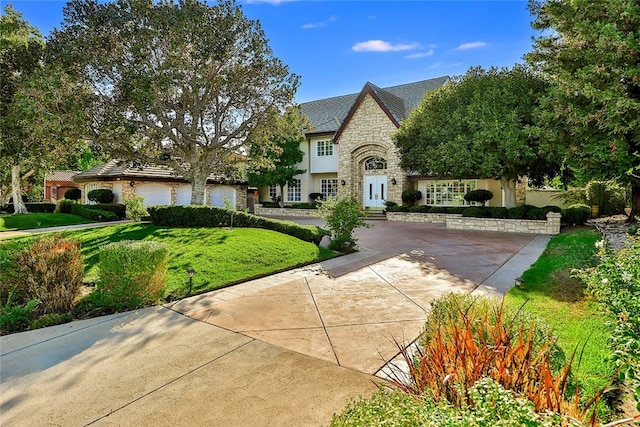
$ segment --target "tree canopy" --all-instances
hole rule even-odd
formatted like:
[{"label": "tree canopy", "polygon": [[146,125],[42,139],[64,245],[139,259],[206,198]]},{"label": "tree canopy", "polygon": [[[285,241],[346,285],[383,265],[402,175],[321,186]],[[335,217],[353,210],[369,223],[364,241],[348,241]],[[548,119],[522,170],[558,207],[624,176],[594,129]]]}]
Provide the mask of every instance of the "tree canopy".
[{"label": "tree canopy", "polygon": [[64,9],[64,19],[61,29],[52,32],[52,51],[98,94],[92,121],[96,141],[116,158],[169,166],[193,184],[191,204],[203,204],[207,176],[214,172],[220,175],[233,175],[234,163],[242,162],[249,151],[248,142],[255,129],[259,127],[271,108],[282,108],[290,103],[298,86],[298,77],[289,73],[288,68],[274,56],[259,23],[246,18],[240,7],[230,0],[211,5],[195,0],[118,0],[108,3],[100,3],[95,0],[71,0]]},{"label": "tree canopy", "polygon": [[530,135],[529,128],[532,124],[534,110],[547,87],[547,82],[525,67],[519,65],[510,70],[493,68],[486,70],[480,67],[472,67],[462,76],[455,78],[448,84],[432,92],[428,92],[420,104],[400,126],[393,138],[400,151],[402,167],[406,170],[440,178],[460,178],[471,177],[500,179],[505,193],[505,205],[515,207],[515,183],[519,176],[527,176],[535,181],[556,173],[555,163],[539,156],[539,140]]},{"label": "tree canopy", "polygon": [[569,165],[595,179],[614,179],[632,186],[632,218],[640,213],[640,3],[632,0],[602,0],[542,1],[530,0],[529,7],[534,17],[533,28],[542,31],[534,41],[533,51],[525,58],[547,76],[552,84],[539,110],[537,134],[545,143],[544,150],[564,155]]},{"label": "tree canopy", "polygon": [[[284,114],[278,114],[275,110],[272,123],[263,128],[264,132],[257,132],[255,137],[267,139],[267,141],[253,144],[253,148],[250,157],[256,159],[248,174],[249,184],[260,187],[275,185],[279,186],[281,195],[283,195],[285,185],[292,185],[295,177],[307,171],[298,169],[298,164],[304,159],[304,153],[300,148],[300,144],[305,141],[304,131],[310,129],[310,123],[297,107],[288,107]],[[281,199],[281,206],[285,201]]]}]

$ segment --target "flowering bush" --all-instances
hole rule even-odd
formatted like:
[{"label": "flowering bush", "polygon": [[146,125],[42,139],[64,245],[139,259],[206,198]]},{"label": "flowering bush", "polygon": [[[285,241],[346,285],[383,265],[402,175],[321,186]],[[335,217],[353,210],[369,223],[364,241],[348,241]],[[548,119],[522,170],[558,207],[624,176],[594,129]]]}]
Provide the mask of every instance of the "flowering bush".
[{"label": "flowering bush", "polygon": [[[610,251],[603,240],[595,244],[599,249],[600,264],[593,268],[579,271],[577,275],[586,283],[591,294],[595,296],[612,318],[613,331],[611,340],[614,352],[614,361],[621,370],[621,375],[636,392],[636,400],[640,401],[640,335],[640,237],[631,237],[632,244],[618,251]],[[640,402],[638,406],[640,411]]]}]

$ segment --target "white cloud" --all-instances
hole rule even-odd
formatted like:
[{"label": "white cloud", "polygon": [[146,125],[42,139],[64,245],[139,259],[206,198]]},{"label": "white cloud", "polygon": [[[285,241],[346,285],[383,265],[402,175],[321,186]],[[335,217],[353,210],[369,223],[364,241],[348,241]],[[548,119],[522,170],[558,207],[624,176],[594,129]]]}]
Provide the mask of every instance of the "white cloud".
[{"label": "white cloud", "polygon": [[311,23],[303,24],[300,29],[313,29],[325,27],[337,21],[337,17],[332,16],[327,20],[315,23]]},{"label": "white cloud", "polygon": [[401,44],[394,44],[386,41],[380,40],[370,40],[365,42],[358,42],[352,46],[352,50],[358,52],[391,52],[412,50],[419,47],[419,43]]},{"label": "white cloud", "polygon": [[453,50],[466,50],[470,49],[481,48],[487,46],[488,44],[484,42],[480,41],[476,41],[476,42],[463,43]]},{"label": "white cloud", "polygon": [[405,56],[406,59],[416,59],[428,57],[432,56],[434,54],[434,50],[430,48],[430,50],[423,52],[418,52]]}]

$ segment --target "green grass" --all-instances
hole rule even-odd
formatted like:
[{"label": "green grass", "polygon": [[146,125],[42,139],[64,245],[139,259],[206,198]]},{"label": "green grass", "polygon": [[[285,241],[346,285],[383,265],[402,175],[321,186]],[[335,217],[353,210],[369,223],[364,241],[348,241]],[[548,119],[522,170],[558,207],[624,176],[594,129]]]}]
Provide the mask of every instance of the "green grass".
[{"label": "green grass", "polygon": [[608,384],[613,371],[606,359],[612,354],[607,342],[610,332],[605,323],[605,317],[595,301],[584,293],[585,287],[581,281],[571,277],[571,270],[597,264],[595,242],[601,239],[600,233],[591,229],[578,229],[565,232],[553,238],[540,258],[523,274],[524,286],[511,289],[506,296],[506,301],[511,304],[520,305],[526,302],[525,309],[543,319],[556,333],[559,345],[569,357],[577,347],[576,360],[573,367],[573,371],[580,383],[584,385],[585,394],[593,396],[593,391]]},{"label": "green grass", "polygon": [[56,226],[70,225],[90,223],[96,222],[76,215],[59,213],[30,213],[28,214],[16,215],[12,214],[6,215],[0,215],[0,232],[5,231],[10,231],[42,228]]},{"label": "green grass", "polygon": [[[332,257],[332,252],[290,236],[264,229],[242,228],[175,228],[155,226],[144,224],[127,224],[123,225],[70,231],[64,235],[80,239],[82,243],[82,253],[86,256],[85,281],[96,281],[98,277],[99,248],[110,242],[125,240],[150,240],[168,243],[170,250],[170,260],[165,293],[183,297],[188,288],[189,280],[185,270],[192,267],[196,272],[193,282],[193,293],[200,293],[293,267]],[[7,251],[23,246],[35,238],[31,236],[0,241],[0,261],[6,256]]]}]

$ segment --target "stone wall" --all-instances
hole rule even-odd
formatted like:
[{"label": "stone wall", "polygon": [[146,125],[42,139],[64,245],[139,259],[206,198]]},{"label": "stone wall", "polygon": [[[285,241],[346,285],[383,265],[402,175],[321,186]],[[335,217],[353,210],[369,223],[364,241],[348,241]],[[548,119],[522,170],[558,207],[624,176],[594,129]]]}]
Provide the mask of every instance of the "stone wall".
[{"label": "stone wall", "polygon": [[[363,200],[364,161],[372,157],[383,157],[387,162],[387,170],[371,171],[372,174],[383,174],[387,176],[387,200],[401,202],[401,192],[410,186],[406,179],[406,174],[400,167],[400,161],[397,149],[390,136],[398,129],[370,94],[366,94],[337,141],[338,155],[338,181],[345,180],[345,186],[339,186],[339,193],[354,195],[359,201]],[[392,177],[396,179],[397,185],[390,184]]]},{"label": "stone wall", "polygon": [[319,213],[317,209],[301,209],[279,208],[266,208],[259,204],[255,204],[254,207],[256,215],[275,216],[281,216],[304,217],[318,217]]},{"label": "stone wall", "polygon": [[432,213],[403,212],[402,212],[387,212],[386,215],[388,221],[409,222],[429,223],[440,224],[445,224],[447,218],[454,217],[461,217],[460,214]]},{"label": "stone wall", "polygon": [[485,218],[462,217],[460,214],[440,214],[418,213],[388,212],[387,219],[391,221],[442,223],[443,216],[446,228],[462,230],[489,231],[519,233],[556,235],[560,233],[561,218],[561,214],[553,212],[547,213],[547,220],[531,220],[509,219]]}]

